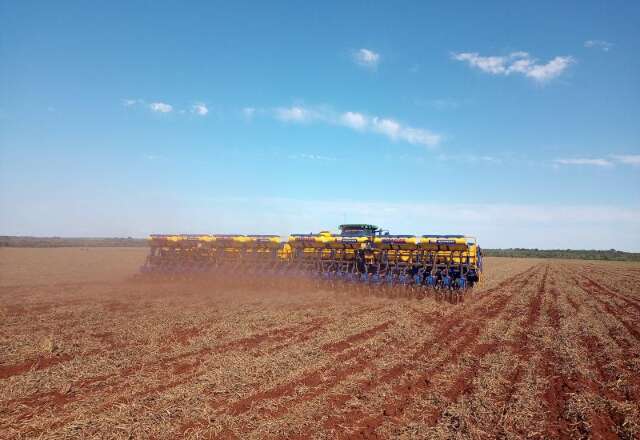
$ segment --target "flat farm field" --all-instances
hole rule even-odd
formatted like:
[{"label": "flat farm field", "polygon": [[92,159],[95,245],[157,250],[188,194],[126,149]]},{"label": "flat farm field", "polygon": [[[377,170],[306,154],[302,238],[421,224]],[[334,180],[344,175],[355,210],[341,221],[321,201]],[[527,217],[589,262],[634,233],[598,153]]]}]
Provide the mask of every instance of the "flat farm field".
[{"label": "flat farm field", "polygon": [[133,278],[147,251],[141,248],[4,249],[0,251],[0,438],[224,438],[228,439],[379,438],[491,439],[498,438],[638,438],[640,434],[640,265],[627,263],[487,258],[484,281],[459,305],[429,298],[420,300],[292,287],[286,289],[221,287],[206,281],[146,281]]}]

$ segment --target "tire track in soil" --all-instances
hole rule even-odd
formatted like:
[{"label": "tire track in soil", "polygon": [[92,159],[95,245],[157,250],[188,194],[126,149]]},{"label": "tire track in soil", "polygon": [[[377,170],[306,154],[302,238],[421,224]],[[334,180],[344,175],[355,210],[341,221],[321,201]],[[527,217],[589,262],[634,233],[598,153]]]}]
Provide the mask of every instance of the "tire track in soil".
[{"label": "tire track in soil", "polygon": [[[444,366],[456,361],[467,351],[483,356],[496,349],[497,344],[478,344],[477,339],[490,320],[497,317],[506,307],[512,295],[488,297],[492,307],[482,314],[481,304],[475,304],[476,308],[468,312],[468,318],[481,312],[479,318],[468,321],[462,316],[453,317],[444,321],[436,331],[436,335],[421,345],[408,362],[402,362],[380,372],[375,382],[365,381],[358,383],[358,387],[363,394],[393,381],[407,371],[419,366],[416,362],[433,351],[438,343],[444,340],[458,342],[447,356],[416,379],[406,380],[393,387],[394,395],[398,396],[389,403],[385,404],[380,415],[365,415],[359,410],[351,410],[343,414],[330,416],[324,425],[326,429],[339,433],[341,438],[378,438],[375,430],[387,420],[397,419],[413,401],[416,395],[429,389],[431,385],[430,377]],[[517,291],[529,283],[531,273],[539,268],[535,266],[508,279],[491,289],[491,293],[498,293],[498,287],[503,290],[513,285]],[[327,413],[346,406],[347,399],[342,399],[332,403],[331,408],[327,408]],[[521,277],[525,279],[518,284],[517,280]],[[452,331],[454,327],[459,327],[457,331]]]}]

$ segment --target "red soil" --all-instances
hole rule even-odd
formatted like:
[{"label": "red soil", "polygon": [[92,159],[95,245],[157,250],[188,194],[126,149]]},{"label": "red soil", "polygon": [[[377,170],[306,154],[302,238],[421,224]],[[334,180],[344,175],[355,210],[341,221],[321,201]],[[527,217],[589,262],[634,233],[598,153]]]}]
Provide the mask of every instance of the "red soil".
[{"label": "red soil", "polygon": [[9,273],[10,284],[0,287],[0,310],[4,319],[0,359],[0,438],[38,437],[239,438],[342,438],[346,439],[411,438],[637,438],[640,433],[638,402],[640,395],[640,299],[616,286],[615,277],[633,278],[632,267],[592,263],[488,259],[487,288],[481,285],[458,306],[429,297],[423,299],[389,298],[343,292],[320,291],[310,286],[288,286],[280,290],[185,280],[155,282],[98,279],[99,270],[80,280],[36,279],[30,284]]}]

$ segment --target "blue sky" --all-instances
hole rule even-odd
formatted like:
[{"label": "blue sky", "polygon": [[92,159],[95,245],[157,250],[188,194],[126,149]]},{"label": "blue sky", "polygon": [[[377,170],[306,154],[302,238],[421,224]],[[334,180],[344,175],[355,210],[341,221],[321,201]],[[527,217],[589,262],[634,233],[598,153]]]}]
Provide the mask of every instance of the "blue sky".
[{"label": "blue sky", "polygon": [[474,233],[485,247],[610,248],[640,251],[640,29],[640,4],[633,2],[534,2],[430,4],[419,2],[398,5],[364,2],[326,2],[311,6],[293,2],[208,2],[184,4],[180,2],[1,2],[0,28],[0,234],[80,236],[142,236],[154,232],[194,232],[286,233],[334,229],[342,221],[375,223],[398,233]]}]

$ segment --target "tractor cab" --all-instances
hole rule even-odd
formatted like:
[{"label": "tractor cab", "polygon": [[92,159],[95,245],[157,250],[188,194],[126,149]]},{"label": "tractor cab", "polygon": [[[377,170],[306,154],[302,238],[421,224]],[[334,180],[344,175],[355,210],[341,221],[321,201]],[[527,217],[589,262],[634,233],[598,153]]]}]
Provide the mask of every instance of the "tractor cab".
[{"label": "tractor cab", "polygon": [[340,232],[341,237],[373,237],[380,234],[380,230],[377,226],[368,224],[344,224],[339,226]]}]

